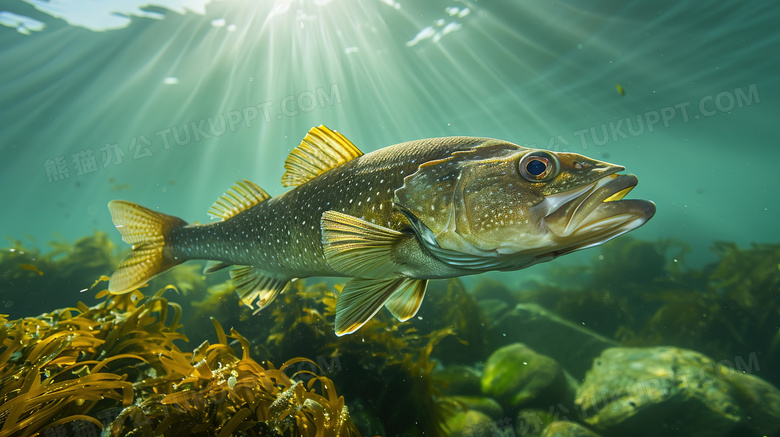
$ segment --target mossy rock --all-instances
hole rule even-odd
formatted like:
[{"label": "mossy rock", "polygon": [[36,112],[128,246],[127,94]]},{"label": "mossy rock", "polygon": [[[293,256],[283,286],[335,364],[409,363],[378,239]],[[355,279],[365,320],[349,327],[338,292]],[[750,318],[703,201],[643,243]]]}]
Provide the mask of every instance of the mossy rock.
[{"label": "mossy rock", "polygon": [[734,390],[727,381],[717,373],[718,366],[709,358],[697,352],[673,347],[657,347],[653,348],[613,348],[605,350],[595,361],[578,391],[576,403],[586,423],[600,432],[609,435],[655,436],[718,437],[727,435],[744,421],[745,415],[737,400],[730,393]]},{"label": "mossy rock", "polygon": [[472,367],[460,365],[453,365],[432,371],[432,377],[438,389],[445,395],[476,396],[481,395],[481,373]]},{"label": "mossy rock", "polygon": [[485,319],[494,321],[499,320],[507,314],[514,306],[509,304],[502,300],[494,299],[479,299],[477,302],[477,306]]},{"label": "mossy rock", "polygon": [[529,409],[524,409],[518,412],[516,420],[514,424],[514,429],[517,436],[532,437],[539,437],[543,433],[547,426],[556,420],[555,414],[548,409],[533,408]]},{"label": "mossy rock", "polygon": [[536,304],[519,304],[499,318],[493,320],[489,334],[488,343],[493,349],[518,342],[522,342],[534,350],[540,353],[553,358],[578,379],[583,378],[594,359],[604,350],[608,348],[618,346],[617,342],[599,335],[579,325],[563,319],[552,312]]},{"label": "mossy rock", "polygon": [[474,396],[454,396],[450,398],[460,405],[464,406],[469,411],[478,411],[485,414],[495,420],[505,417],[503,409],[499,403],[494,399],[488,397]]},{"label": "mossy rock", "polygon": [[541,435],[541,437],[599,437],[599,435],[578,423],[565,421],[558,421],[552,423],[546,427],[544,431]]},{"label": "mossy rock", "polygon": [[522,343],[517,343],[500,348],[490,355],[484,368],[481,383],[483,393],[496,399],[511,408],[533,404],[542,405],[553,404],[561,402],[567,391],[568,387],[564,372],[560,365],[553,359],[537,353]]},{"label": "mossy rock", "polygon": [[446,435],[450,437],[470,436],[479,435],[482,429],[490,429],[494,425],[494,420],[480,411],[461,411],[447,418],[444,427]]},{"label": "mossy rock", "polygon": [[734,395],[745,412],[745,423],[757,433],[763,435],[775,435],[780,429],[780,391],[771,384],[758,377],[721,365],[719,366],[720,374],[724,375],[733,388]]}]

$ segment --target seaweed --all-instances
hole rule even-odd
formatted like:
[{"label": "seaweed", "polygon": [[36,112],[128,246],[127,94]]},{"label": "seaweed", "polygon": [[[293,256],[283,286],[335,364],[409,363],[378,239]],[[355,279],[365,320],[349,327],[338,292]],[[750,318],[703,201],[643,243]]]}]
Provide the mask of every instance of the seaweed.
[{"label": "seaweed", "polygon": [[40,249],[24,247],[21,241],[11,239],[11,245],[0,252],[0,283],[4,289],[2,301],[3,311],[16,317],[39,313],[40,302],[46,302],[49,308],[65,307],[73,304],[81,292],[88,288],[95,278],[113,270],[120,258],[113,244],[106,233],[97,231],[94,235],[81,238],[71,245],[60,237],[47,245],[53,250],[42,254]]},{"label": "seaweed", "polygon": [[[96,295],[103,301],[92,307],[82,304],[57,312],[61,325],[98,335],[104,342],[80,349],[78,363],[118,356],[136,356],[135,366],[126,366],[123,381],[132,385],[133,405],[121,405],[121,414],[110,426],[111,433],[139,435],[165,434],[186,429],[195,434],[228,427],[237,432],[261,435],[303,432],[295,428],[279,428],[285,423],[296,422],[296,426],[316,427],[331,423],[324,419],[337,417],[339,398],[333,398],[334,384],[347,394],[372,432],[441,435],[444,416],[453,404],[440,394],[430,375],[438,360],[432,356],[435,344],[480,348],[479,331],[468,327],[482,322],[467,310],[474,302],[459,283],[453,282],[444,287],[432,287],[431,295],[443,298],[441,308],[451,319],[433,314],[415,325],[399,322],[386,314],[369,322],[358,334],[339,338],[333,332],[337,289],[321,283],[309,285],[297,280],[267,310],[257,315],[240,305],[230,281],[219,281],[220,273],[204,277],[195,264],[178,275],[162,276],[146,287],[117,297],[102,291]],[[80,252],[64,241],[54,243],[56,256],[34,254],[49,283],[31,287],[39,291],[60,290],[62,269],[53,269],[39,259],[51,259],[53,264],[75,261],[68,259]],[[103,248],[92,253],[106,267],[101,271],[82,271],[79,277],[68,278],[86,290],[100,274],[110,272],[118,256],[106,238],[88,237],[86,246]],[[189,338],[210,339],[215,331],[201,321],[211,316],[242,331],[243,344],[234,328],[214,345],[207,342],[188,355],[179,348]],[[264,400],[273,401],[283,395],[310,419],[287,414],[282,422],[272,422]],[[17,253],[0,260],[0,267],[32,277],[34,272],[18,268],[32,260],[19,258]],[[263,357],[264,362],[251,364],[228,353],[235,344],[241,344],[245,355]],[[180,296],[181,305],[166,300],[162,294],[167,290],[179,291],[180,284],[190,291]],[[88,413],[93,419],[118,404],[106,400]],[[243,387],[264,387],[263,378],[271,378],[276,389],[262,393],[247,391]],[[178,287],[168,286],[145,298],[144,293],[168,279]],[[178,402],[183,399],[203,399],[209,402]],[[288,362],[277,370],[269,363]],[[225,390],[228,380],[238,392]],[[125,366],[129,359],[114,362]]]},{"label": "seaweed", "polygon": [[[83,421],[102,428],[101,412],[120,406],[121,412],[105,431],[109,435],[246,435],[308,435],[339,436],[360,435],[351,422],[343,397],[339,397],[331,380],[308,371],[299,371],[289,376],[285,373],[290,366],[307,360],[303,358],[291,359],[278,370],[268,363],[263,366],[250,358],[250,343],[233,328],[228,336],[216,320],[212,319],[219,342],[213,345],[205,342],[192,353],[183,353],[176,343],[188,340],[181,332],[182,307],[162,297],[164,292],[175,288],[168,285],[147,298],[139,290],[116,296],[102,290],[95,297],[103,301],[91,308],[80,302],[74,307],[11,321],[3,314],[0,321],[0,436],[29,436],[69,422]],[[240,359],[227,340],[232,338],[242,347]],[[102,277],[94,286],[108,278]]]},{"label": "seaweed", "polygon": [[[97,308],[89,308],[80,303],[76,308],[67,308],[38,316],[9,321],[6,316],[0,317],[0,362],[2,366],[0,373],[0,436],[15,435],[33,435],[46,427],[77,420],[84,420],[100,425],[99,421],[87,415],[97,404],[118,403],[129,405],[133,398],[133,386],[126,378],[136,372],[131,364],[148,361],[141,355],[117,350],[118,337],[112,337],[115,328],[123,329],[125,321],[105,305]],[[117,302],[115,308],[123,306],[122,302]],[[104,353],[115,349],[115,353]]]},{"label": "seaweed", "polygon": [[[675,284],[696,284],[693,288],[679,286],[674,294],[670,288],[659,294],[663,304],[647,321],[634,341],[649,344],[672,344],[697,350],[714,357],[732,358],[747,351],[763,351],[765,361],[778,357],[778,327],[780,323],[780,302],[777,298],[780,287],[780,271],[777,266],[780,259],[780,244],[754,244],[743,250],[733,243],[718,242],[712,247],[719,260],[701,269],[683,269],[669,274]],[[765,376],[774,382],[780,381],[780,373]]]},{"label": "seaweed", "polygon": [[[333,332],[336,298],[341,286],[329,287],[323,283],[308,285],[302,280],[294,282],[267,310],[246,319],[251,310],[233,311],[232,323],[239,324],[252,340],[251,348],[272,360],[280,361],[289,356],[307,357],[309,361],[298,363],[288,369],[310,368],[321,377],[327,374],[351,403],[353,412],[364,419],[362,432],[389,435],[444,435],[445,416],[453,409],[453,403],[440,394],[431,373],[439,361],[432,354],[446,341],[460,335],[461,329],[466,336],[471,335],[471,319],[478,320],[463,302],[474,302],[457,281],[442,282],[446,287],[434,287],[430,297],[442,298],[436,315],[431,315],[426,323],[401,323],[385,312],[380,313],[351,335],[337,337]],[[198,305],[208,305],[221,314],[221,306],[234,304],[226,294],[224,300],[212,297]],[[230,293],[230,287],[224,285],[221,292]],[[314,366],[314,360],[327,366]],[[463,347],[461,340],[452,342]],[[382,428],[376,428],[376,423],[382,423]],[[482,346],[476,338],[473,343]]]},{"label": "seaweed", "polygon": [[475,310],[478,306],[477,297],[467,291],[463,283],[460,279],[455,278],[444,281],[432,281],[428,288],[427,299],[434,304],[423,305],[418,314],[418,319],[415,324],[422,334],[435,338],[442,332],[447,332],[451,334],[437,340],[435,358],[445,365],[454,364],[470,364],[476,361],[482,361],[488,357],[486,328],[488,319],[481,311]]},{"label": "seaweed", "polygon": [[[249,341],[233,329],[228,336],[216,320],[211,319],[218,334],[218,343],[212,345],[205,341],[189,358],[175,350],[159,358],[169,372],[167,377],[144,383],[144,390],[154,389],[152,393],[147,393],[140,404],[125,409],[106,432],[109,436],[140,435],[204,435],[227,436],[242,432],[246,435],[272,436],[293,435],[341,436],[360,435],[351,422],[344,398],[338,395],[331,380],[308,371],[295,372],[290,378],[285,372],[289,366],[308,360],[301,358],[290,360],[277,370],[268,362],[265,367],[250,358]],[[242,355],[239,359],[228,342],[228,338],[235,339],[241,345]],[[172,389],[162,394],[160,382],[172,383]],[[293,379],[308,372],[308,383]]]},{"label": "seaweed", "polygon": [[385,435],[432,436],[446,435],[444,427],[446,416],[456,408],[451,401],[441,395],[432,375],[436,362],[433,358],[433,350],[443,339],[453,335],[454,331],[448,327],[422,335],[411,324],[399,322],[383,313],[365,325],[357,332],[326,344],[322,350],[326,356],[338,356],[343,369],[336,376],[345,394],[351,399],[360,400],[384,426]]}]

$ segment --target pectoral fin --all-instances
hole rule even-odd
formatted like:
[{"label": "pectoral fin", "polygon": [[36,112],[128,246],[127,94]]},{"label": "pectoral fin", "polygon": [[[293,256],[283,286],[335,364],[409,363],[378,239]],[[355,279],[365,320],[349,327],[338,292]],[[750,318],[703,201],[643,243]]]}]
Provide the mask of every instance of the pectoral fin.
[{"label": "pectoral fin", "polygon": [[232,269],[230,273],[231,278],[241,301],[252,309],[255,302],[258,307],[254,312],[255,314],[260,311],[274,300],[285,288],[289,281],[288,279],[277,279],[264,275],[255,268],[250,266],[243,266]]},{"label": "pectoral fin", "polygon": [[[401,291],[401,295],[408,295],[407,289],[425,289],[425,280],[419,280],[408,278],[396,278],[380,280],[356,278],[347,283],[337,300],[336,308],[335,331],[336,335],[340,336],[354,332],[371,319],[396,292]],[[394,308],[399,314],[408,315],[409,311],[404,309],[403,305],[394,304]],[[416,303],[414,313],[420,304]]]},{"label": "pectoral fin", "polygon": [[394,261],[393,254],[396,245],[409,238],[414,238],[414,234],[407,234],[377,225],[352,216],[335,211],[326,211],[321,217],[322,242],[325,257],[331,268],[347,276],[363,278],[383,279],[390,277],[398,277],[402,270],[402,266]]}]

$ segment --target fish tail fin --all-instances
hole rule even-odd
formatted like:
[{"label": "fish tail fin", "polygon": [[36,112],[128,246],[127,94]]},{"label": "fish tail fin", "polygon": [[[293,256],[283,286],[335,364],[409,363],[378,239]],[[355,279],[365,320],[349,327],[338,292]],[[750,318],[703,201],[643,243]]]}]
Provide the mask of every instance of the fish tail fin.
[{"label": "fish tail fin", "polygon": [[173,252],[168,244],[169,236],[172,230],[188,225],[188,223],[177,217],[157,212],[133,203],[124,201],[110,201],[108,206],[114,224],[121,234],[124,241],[132,246],[132,251],[122,260],[110,279],[108,288],[109,292],[116,294],[123,294],[138,288],[159,274],[185,261],[187,259],[174,257]]}]

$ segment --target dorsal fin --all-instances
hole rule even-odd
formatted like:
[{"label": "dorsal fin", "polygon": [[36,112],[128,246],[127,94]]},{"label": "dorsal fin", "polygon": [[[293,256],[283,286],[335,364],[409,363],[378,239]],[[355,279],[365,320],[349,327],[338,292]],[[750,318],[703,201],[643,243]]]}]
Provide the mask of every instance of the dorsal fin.
[{"label": "dorsal fin", "polygon": [[245,179],[237,182],[216,201],[211,207],[208,212],[211,216],[225,220],[266,200],[271,197],[268,193],[252,182]]},{"label": "dorsal fin", "polygon": [[293,149],[285,162],[286,171],[282,178],[282,184],[286,187],[300,185],[328,171],[364,154],[356,146],[340,133],[331,130],[323,125],[311,129],[304,138],[300,145]]}]

